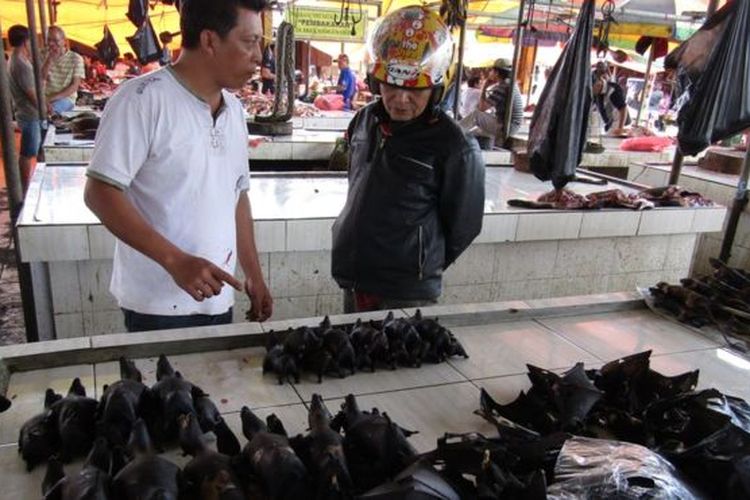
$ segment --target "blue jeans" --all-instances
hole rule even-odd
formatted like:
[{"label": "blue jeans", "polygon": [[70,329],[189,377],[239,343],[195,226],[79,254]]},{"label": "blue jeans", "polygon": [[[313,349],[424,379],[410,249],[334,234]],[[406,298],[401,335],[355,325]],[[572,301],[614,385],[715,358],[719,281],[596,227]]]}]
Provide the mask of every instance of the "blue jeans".
[{"label": "blue jeans", "polygon": [[51,107],[54,114],[61,114],[64,112],[71,111],[75,106],[73,102],[66,98],[64,98],[51,102]]},{"label": "blue jeans", "polygon": [[207,315],[201,314],[174,316],[154,315],[138,313],[134,311],[123,308],[125,326],[128,332],[134,332],[183,328],[229,324],[232,322],[232,307],[226,313],[215,315]]},{"label": "blue jeans", "polygon": [[17,122],[21,132],[20,156],[31,158],[37,157],[41,144],[41,120],[31,120],[27,121],[19,120]]}]

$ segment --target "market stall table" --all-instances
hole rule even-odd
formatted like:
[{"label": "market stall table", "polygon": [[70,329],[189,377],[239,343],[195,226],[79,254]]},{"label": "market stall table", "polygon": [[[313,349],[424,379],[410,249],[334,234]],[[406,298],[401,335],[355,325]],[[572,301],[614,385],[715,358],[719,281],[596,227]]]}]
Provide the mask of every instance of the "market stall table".
[{"label": "market stall table", "polygon": [[[352,392],[364,408],[378,407],[403,426],[420,432],[409,439],[419,452],[430,451],[445,432],[479,432],[492,437],[497,431],[473,412],[479,407],[479,388],[485,388],[499,403],[508,403],[531,386],[526,374],[526,363],[561,371],[580,361],[589,369],[618,357],[653,349],[651,367],[669,376],[700,368],[699,389],[713,388],[748,400],[750,393],[747,383],[750,361],[725,348],[715,337],[696,332],[652,314],[637,297],[625,293],[534,301],[440,306],[424,310],[429,315],[439,315],[467,349],[470,359],[452,359],[442,364],[355,374],[344,379],[326,378],[321,385],[307,376],[298,384],[277,384],[273,376],[262,376],[262,332],[305,324],[316,324],[321,318],[263,324],[247,323],[215,327],[101,336],[5,347],[0,348],[0,393],[12,400],[12,407],[0,416],[0,465],[3,471],[3,496],[9,498],[38,498],[46,465],[39,466],[29,474],[16,449],[18,430],[24,421],[41,410],[46,387],[63,393],[74,377],[80,377],[90,396],[100,398],[103,386],[120,378],[116,360],[121,354],[133,358],[149,386],[155,382],[156,356],[166,353],[175,368],[210,394],[233,431],[241,437],[239,411],[246,404],[262,418],[275,412],[292,436],[307,429],[307,406],[313,393],[321,393],[332,411],[337,410],[344,396]],[[177,448],[168,448],[163,456],[183,466],[188,460]],[[351,322],[355,315],[331,318],[336,323]],[[81,460],[65,468],[70,472],[80,469]],[[382,312],[364,316],[380,318]],[[396,314],[413,314],[410,309]]]},{"label": "market stall table", "polygon": [[[737,193],[738,175],[723,173],[704,169],[694,165],[685,165],[682,169],[679,183],[683,188],[700,193],[718,203],[730,207]],[[725,228],[723,224],[716,232],[709,232],[700,236],[696,248],[695,262],[692,271],[692,276],[699,276],[708,274],[712,271],[708,258],[715,258],[719,256]],[[732,266],[743,269],[750,269],[750,205],[747,205],[741,214],[734,243],[731,250],[731,256],[728,263]],[[667,185],[671,169],[671,164],[634,164],[629,169],[628,179],[642,184],[657,186]]]},{"label": "market stall table", "polygon": [[[534,176],[506,168],[487,168],[485,215],[481,234],[454,265],[445,272],[442,303],[460,303],[539,298],[577,294],[630,290],[637,284],[652,284],[660,280],[675,281],[688,274],[698,234],[720,230],[726,208],[662,208],[641,212],[622,209],[594,211],[543,210],[533,211],[508,207],[507,200],[514,198],[534,199],[551,188],[551,184],[539,182]],[[115,240],[83,203],[85,165],[39,166],[33,178],[19,224],[21,260],[32,264],[40,334],[44,339],[86,336],[119,331],[122,327],[122,313],[108,291]],[[262,268],[275,298],[275,319],[340,313],[342,308],[342,293],[330,275],[331,228],[346,199],[347,181],[344,173],[268,174],[253,174],[250,191]],[[635,188],[622,183],[603,186],[573,183],[572,188],[583,194],[618,187],[631,194]],[[245,295],[237,294],[234,320],[242,321],[249,302]]]}]

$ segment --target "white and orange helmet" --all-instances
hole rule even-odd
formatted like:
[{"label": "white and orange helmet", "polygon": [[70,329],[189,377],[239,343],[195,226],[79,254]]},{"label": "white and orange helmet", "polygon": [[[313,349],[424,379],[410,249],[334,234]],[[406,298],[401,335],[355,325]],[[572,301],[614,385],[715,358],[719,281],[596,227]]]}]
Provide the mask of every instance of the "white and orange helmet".
[{"label": "white and orange helmet", "polygon": [[401,8],[390,13],[378,21],[370,33],[368,41],[368,48],[372,65],[370,71],[373,78],[380,82],[399,87],[419,89],[433,87],[444,84],[453,56],[454,46],[450,31],[438,14],[422,6],[415,5]]}]

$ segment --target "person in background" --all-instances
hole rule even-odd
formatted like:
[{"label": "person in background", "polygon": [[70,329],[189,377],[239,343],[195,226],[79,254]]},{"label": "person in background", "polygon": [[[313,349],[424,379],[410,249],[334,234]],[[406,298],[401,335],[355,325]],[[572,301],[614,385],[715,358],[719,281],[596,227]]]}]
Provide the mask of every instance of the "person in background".
[{"label": "person in background", "polygon": [[41,122],[38,109],[38,104],[30,53],[29,29],[21,25],[13,25],[8,30],[8,40],[12,49],[8,63],[10,90],[14,108],[17,125],[21,132],[21,138],[19,162],[23,191],[26,192],[34,163],[41,145]]},{"label": "person in background", "polygon": [[[96,136],[95,149],[88,168],[84,195],[86,204],[117,238],[110,289],[124,313],[126,329],[134,331],[180,328],[231,323],[233,316],[234,288],[247,293],[251,302],[250,319],[262,321],[272,316],[273,302],[262,273],[254,237],[252,212],[247,193],[250,187],[246,121],[241,103],[228,89],[241,88],[253,75],[261,61],[262,12],[267,6],[265,0],[182,0],[181,9],[182,50],[177,61],[150,74],[125,82],[107,102]],[[233,276],[238,261],[246,278],[244,284]]]},{"label": "person in background", "polygon": [[338,56],[338,65],[340,72],[336,90],[338,94],[343,95],[344,101],[344,110],[352,110],[352,101],[357,89],[357,80],[355,75],[349,66],[349,58],[345,53]]},{"label": "person in background", "polygon": [[77,92],[81,82],[85,77],[84,59],[78,54],[66,48],[66,40],[64,31],[58,26],[51,26],[48,30],[48,47],[47,56],[42,67],[42,74],[46,84],[46,97],[49,109],[52,114],[59,114],[74,109],[77,96]]},{"label": "person in background", "polygon": [[[410,6],[388,13],[372,36],[370,50],[375,55],[369,79],[374,90],[377,86],[382,98],[358,111],[350,123],[346,136],[349,147],[349,178],[346,204],[333,225],[332,276],[344,291],[344,310],[348,312],[433,305],[441,294],[443,273],[462,253],[480,232],[484,209],[484,161],[476,141],[464,133],[455,121],[438,108],[453,50],[450,32],[437,13],[420,6]],[[405,43],[411,38],[416,41],[413,45]]]},{"label": "person in background", "polygon": [[125,75],[129,77],[139,76],[142,72],[143,69],[139,62],[132,53],[128,52],[123,55],[123,61],[126,67]]},{"label": "person in background", "polygon": [[270,43],[264,52],[261,67],[261,79],[262,83],[261,92],[264,94],[271,94],[275,93],[276,64],[275,57],[275,43]]},{"label": "person in background", "polygon": [[592,89],[593,99],[602,121],[604,131],[612,135],[620,135],[625,133],[624,127],[630,123],[630,119],[627,106],[625,95],[620,85],[612,81],[609,69],[609,65],[604,61],[598,61],[592,75]]},{"label": "person in background", "polygon": [[[496,144],[503,145],[506,139],[516,133],[523,121],[523,102],[519,88],[515,82],[510,83],[511,69],[510,63],[505,59],[500,58],[495,61],[481,90],[478,105],[476,110],[462,119],[460,123],[465,130],[474,135],[487,138],[488,149],[492,149]],[[507,105],[512,106],[509,130],[505,131],[505,114]]]},{"label": "person in background", "polygon": [[472,75],[468,78],[466,87],[462,89],[460,109],[460,116],[464,117],[469,115],[476,110],[478,105],[481,94],[481,88],[480,90],[481,81],[479,76]]}]

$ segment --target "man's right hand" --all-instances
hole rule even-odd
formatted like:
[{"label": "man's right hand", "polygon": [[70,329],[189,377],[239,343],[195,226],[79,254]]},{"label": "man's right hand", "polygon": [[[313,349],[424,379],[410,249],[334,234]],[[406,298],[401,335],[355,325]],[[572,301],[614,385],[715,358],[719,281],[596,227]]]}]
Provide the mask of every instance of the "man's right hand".
[{"label": "man's right hand", "polygon": [[233,276],[216,265],[205,259],[188,254],[182,254],[166,267],[168,271],[178,286],[199,302],[219,294],[225,282],[239,291],[243,291],[243,284]]}]

